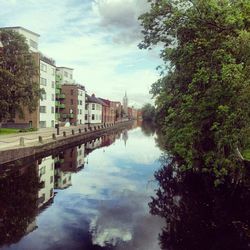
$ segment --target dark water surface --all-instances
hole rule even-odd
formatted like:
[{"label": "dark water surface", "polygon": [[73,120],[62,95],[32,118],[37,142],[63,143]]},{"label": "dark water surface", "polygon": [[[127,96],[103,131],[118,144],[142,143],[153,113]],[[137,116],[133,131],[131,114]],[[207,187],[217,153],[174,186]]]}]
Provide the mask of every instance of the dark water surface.
[{"label": "dark water surface", "polygon": [[155,135],[144,133],[138,127],[131,130],[125,130],[120,133],[108,135],[77,147],[67,149],[59,154],[34,161],[22,166],[18,170],[1,173],[0,182],[0,249],[68,249],[134,249],[149,250],[160,249],[158,237],[163,226],[163,219],[157,216],[152,216],[149,211],[150,196],[153,196],[156,184],[154,180],[154,172],[160,168],[159,158],[161,153],[155,142]]}]

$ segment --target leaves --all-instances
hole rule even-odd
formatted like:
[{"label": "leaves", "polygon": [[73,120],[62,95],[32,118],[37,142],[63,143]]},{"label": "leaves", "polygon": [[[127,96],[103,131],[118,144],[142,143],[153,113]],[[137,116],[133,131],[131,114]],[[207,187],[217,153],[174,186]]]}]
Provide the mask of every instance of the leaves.
[{"label": "leaves", "polygon": [[30,112],[34,111],[36,109],[37,105],[40,95],[39,83],[37,79],[38,73],[38,68],[35,63],[32,52],[29,52],[29,48],[26,42],[25,37],[14,31],[2,30],[0,33],[0,40],[3,45],[3,50],[0,54],[0,121],[10,118],[16,114],[22,115],[24,107],[27,107]]},{"label": "leaves", "polygon": [[249,80],[250,64],[250,32],[250,2],[245,0],[234,1],[230,0],[219,1],[213,0],[190,1],[186,0],[151,0],[151,10],[140,17],[143,28],[144,39],[140,45],[141,48],[149,48],[157,44],[163,44],[163,50],[161,56],[165,63],[171,66],[166,74],[152,86],[151,92],[156,99],[157,121],[161,126],[165,137],[166,148],[174,155],[178,155],[190,166],[199,159],[200,167],[212,171],[218,183],[239,165],[235,152],[235,147],[243,147],[247,142],[245,132],[249,128],[250,120],[250,84]]}]

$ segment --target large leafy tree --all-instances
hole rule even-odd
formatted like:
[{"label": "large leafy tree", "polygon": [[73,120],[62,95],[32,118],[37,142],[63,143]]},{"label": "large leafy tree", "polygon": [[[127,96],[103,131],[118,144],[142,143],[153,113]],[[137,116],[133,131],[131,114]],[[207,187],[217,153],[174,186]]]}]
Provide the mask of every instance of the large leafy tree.
[{"label": "large leafy tree", "polygon": [[37,107],[37,103],[39,99],[40,95],[39,83],[36,76],[38,75],[38,68],[35,63],[34,58],[31,52],[30,52],[24,36],[14,31],[8,30],[0,30],[0,41],[2,44],[2,48],[0,52],[0,118],[0,122],[11,117],[16,114],[19,114],[22,118],[23,114],[24,108],[27,108],[30,112],[34,111]]},{"label": "large leafy tree", "polygon": [[183,169],[191,168],[200,169],[214,173],[218,181],[223,179],[230,171],[235,169],[238,163],[235,150],[244,146],[250,121],[250,0],[150,0],[151,10],[140,17],[143,28],[144,39],[140,45],[141,48],[150,48],[158,43],[163,46],[161,56],[166,65],[166,69],[162,78],[152,86],[152,93],[156,99],[156,104],[159,120],[165,136],[165,147],[183,160]]},{"label": "large leafy tree", "polygon": [[149,103],[148,103],[144,105],[143,106],[141,110],[142,114],[142,117],[145,122],[146,121],[150,121],[150,122],[155,120],[155,107]]}]

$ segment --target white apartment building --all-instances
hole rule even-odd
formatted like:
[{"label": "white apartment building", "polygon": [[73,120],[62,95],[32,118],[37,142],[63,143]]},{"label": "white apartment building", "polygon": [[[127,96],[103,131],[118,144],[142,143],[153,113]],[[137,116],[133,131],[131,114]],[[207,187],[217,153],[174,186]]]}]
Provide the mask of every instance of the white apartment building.
[{"label": "white apartment building", "polygon": [[30,51],[34,52],[38,52],[38,47],[39,39],[40,35],[34,32],[19,26],[15,26],[17,27],[4,27],[0,29],[12,30],[18,32],[18,33],[23,35],[26,39],[27,44],[29,45]]},{"label": "white apartment building", "polygon": [[85,115],[85,123],[92,124],[97,124],[102,122],[102,103],[98,98],[97,99],[93,93],[92,96],[90,96],[86,94]]},{"label": "white apartment building", "polygon": [[52,127],[52,129],[55,125],[55,103],[56,97],[55,90],[56,88],[55,83],[56,67],[53,60],[42,55],[40,55],[40,87],[43,91],[42,96],[40,101],[40,105],[39,109],[40,115],[39,127],[42,128]]},{"label": "white apartment building", "polygon": [[40,183],[43,183],[43,185],[41,189],[39,190],[38,195],[38,208],[42,207],[45,204],[51,199],[54,197],[54,160],[51,155],[48,157],[44,158],[39,166],[39,170],[38,172],[40,180]]},{"label": "white apartment building", "polygon": [[71,172],[67,172],[63,171],[59,168],[57,168],[55,172],[55,176],[56,180],[55,185],[55,189],[65,189],[71,186],[72,185],[71,178]]},{"label": "white apartment building", "polygon": [[80,124],[85,124],[85,96],[86,92],[85,94],[85,89],[86,88],[78,86],[78,93],[77,110],[77,122],[78,126]]},{"label": "white apartment building", "polygon": [[74,69],[66,67],[57,67],[56,70],[56,74],[60,76],[61,78],[61,83],[64,84],[71,84],[75,82],[73,79],[73,71]]}]

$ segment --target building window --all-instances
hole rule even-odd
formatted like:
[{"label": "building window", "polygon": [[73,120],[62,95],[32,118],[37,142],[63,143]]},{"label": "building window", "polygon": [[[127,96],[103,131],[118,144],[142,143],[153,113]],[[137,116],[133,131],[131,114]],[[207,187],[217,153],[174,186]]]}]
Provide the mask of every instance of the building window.
[{"label": "building window", "polygon": [[31,39],[30,40],[30,46],[36,49],[38,49],[38,45],[37,42],[36,42]]},{"label": "building window", "polygon": [[85,115],[85,119],[87,122],[88,118],[88,115],[86,113]]},{"label": "building window", "polygon": [[95,104],[92,104],[92,110],[95,110]]},{"label": "building window", "polygon": [[71,89],[71,95],[75,94],[74,93],[73,89]]},{"label": "building window", "polygon": [[80,113],[78,108],[78,115]]},{"label": "building window", "polygon": [[41,63],[40,66],[41,71],[47,72],[47,65],[43,63]]},{"label": "building window", "polygon": [[72,74],[70,74],[70,79],[72,79]]},{"label": "building window", "polygon": [[56,100],[55,99],[55,95],[53,93],[52,95],[52,101]]},{"label": "building window", "polygon": [[67,77],[68,77],[68,72],[64,72],[64,76]]},{"label": "building window", "polygon": [[54,128],[55,127],[55,123],[53,119],[51,122],[51,127]]},{"label": "building window", "polygon": [[82,105],[82,100],[80,100],[80,105]]},{"label": "building window", "polygon": [[54,111],[54,107],[51,107],[51,112],[53,115]]},{"label": "building window", "polygon": [[88,110],[88,104],[85,104],[85,110]]},{"label": "building window", "polygon": [[52,81],[52,88],[55,88],[55,81]]},{"label": "building window", "polygon": [[53,176],[50,176],[50,183],[53,183]]},{"label": "building window", "polygon": [[82,114],[82,110],[80,108],[80,114]]},{"label": "building window", "polygon": [[40,113],[46,113],[46,106],[40,106]]},{"label": "building window", "polygon": [[41,77],[40,80],[40,84],[44,86],[48,85],[47,84],[47,79]]},{"label": "building window", "polygon": [[45,92],[41,94],[41,98],[42,102],[44,100],[46,100],[46,92],[44,91]]},{"label": "building window", "polygon": [[73,99],[71,99],[71,105],[73,105]]},{"label": "building window", "polygon": [[92,120],[95,120],[95,116],[96,115],[92,114]]},{"label": "building window", "polygon": [[40,128],[46,128],[46,121],[41,121],[39,122]]}]

